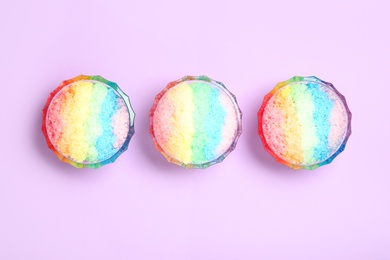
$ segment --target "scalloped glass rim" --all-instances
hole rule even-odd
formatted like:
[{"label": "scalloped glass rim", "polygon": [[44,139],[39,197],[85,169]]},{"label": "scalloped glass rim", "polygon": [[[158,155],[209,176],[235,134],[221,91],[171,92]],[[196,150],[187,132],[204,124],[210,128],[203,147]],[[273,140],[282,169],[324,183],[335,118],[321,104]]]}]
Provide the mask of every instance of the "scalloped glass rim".
[{"label": "scalloped glass rim", "polygon": [[[215,164],[222,162],[228,154],[232,152],[235,148],[239,138],[242,132],[242,112],[239,107],[237,101],[236,96],[227,89],[222,82],[216,81],[206,76],[185,76],[180,79],[169,83],[167,85],[161,92],[156,95],[153,105],[149,113],[150,124],[149,127],[149,132],[151,135],[155,145],[156,149],[170,162],[181,166],[185,168],[198,168],[203,169]],[[183,163],[166,153],[155,138],[154,131],[153,123],[154,113],[160,100],[168,91],[168,90],[181,83],[187,81],[203,81],[208,82],[212,84],[220,89],[226,93],[231,100],[234,105],[236,111],[237,119],[237,128],[235,136],[232,143],[226,151],[214,160],[208,162],[197,164],[192,163],[188,164]]]},{"label": "scalloped glass rim", "polygon": [[[135,113],[132,107],[128,96],[121,90],[117,84],[106,79],[98,75],[92,76],[80,75],[71,79],[63,81],[56,89],[49,94],[48,98],[44,107],[42,111],[42,131],[49,149],[53,151],[58,158],[62,161],[72,165],[77,168],[98,168],[109,163],[113,163],[123,152],[127,150],[130,140],[135,132],[134,125],[135,117]],[[47,133],[47,129],[46,125],[47,119],[47,112],[54,97],[63,89],[77,81],[87,81],[100,82],[112,88],[124,101],[126,105],[127,109],[129,113],[129,131],[124,143],[120,149],[111,157],[96,163],[89,163],[87,162],[83,163],[77,162],[66,156],[56,149],[52,143]]]},{"label": "scalloped glass rim", "polygon": [[[278,83],[269,93],[264,96],[263,102],[258,112],[258,133],[262,141],[265,150],[273,156],[276,161],[280,163],[290,167],[294,169],[306,169],[313,170],[321,166],[331,163],[337,155],[344,151],[347,142],[352,132],[351,128],[351,124],[352,114],[348,107],[345,97],[330,83],[322,80],[314,76],[303,77],[301,76],[296,76],[288,80]],[[264,110],[268,102],[275,93],[282,88],[294,82],[314,82],[319,83],[328,87],[339,97],[344,106],[347,116],[348,122],[346,130],[343,141],[333,154],[328,158],[323,161],[314,164],[306,165],[302,165],[294,164],[290,162],[284,160],[274,153],[274,152],[269,146],[264,136],[262,125],[262,122]]]}]

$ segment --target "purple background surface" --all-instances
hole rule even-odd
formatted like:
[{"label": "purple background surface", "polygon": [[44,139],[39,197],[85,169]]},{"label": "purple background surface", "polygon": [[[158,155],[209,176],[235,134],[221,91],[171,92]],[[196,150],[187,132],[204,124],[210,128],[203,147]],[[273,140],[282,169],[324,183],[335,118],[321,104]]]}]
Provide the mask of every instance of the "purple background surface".
[{"label": "purple background surface", "polygon": [[[1,110],[1,159],[2,165],[0,187],[0,259],[293,259],[390,259],[390,172],[388,162],[390,139],[388,78],[390,66],[389,1],[203,1],[188,2],[175,0],[157,1],[26,1],[2,0],[0,4],[1,51],[0,66],[2,79]],[[278,82],[288,79],[295,75],[314,75],[335,85],[346,97],[353,115],[352,134],[345,151],[330,164],[313,171],[294,171],[277,163],[264,150],[256,132],[257,122],[256,114],[266,93]],[[127,151],[114,163],[96,170],[75,168],[60,162],[46,146],[41,130],[41,112],[49,93],[63,81],[80,74],[100,75],[119,84],[130,97],[136,113],[136,132]],[[155,96],[168,82],[186,75],[207,75],[222,82],[236,95],[243,114],[243,132],[236,149],[221,163],[205,170],[186,170],[167,162],[155,149],[148,132],[148,114]]]}]

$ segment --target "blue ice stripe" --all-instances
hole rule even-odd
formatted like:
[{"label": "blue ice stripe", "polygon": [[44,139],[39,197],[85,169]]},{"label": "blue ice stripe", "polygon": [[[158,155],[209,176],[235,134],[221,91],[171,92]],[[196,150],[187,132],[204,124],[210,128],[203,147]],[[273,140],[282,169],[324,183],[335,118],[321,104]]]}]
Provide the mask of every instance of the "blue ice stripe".
[{"label": "blue ice stripe", "polygon": [[116,139],[113,129],[112,123],[114,115],[118,109],[117,102],[117,96],[115,92],[110,89],[107,95],[102,104],[101,108],[101,112],[99,116],[101,125],[103,128],[103,133],[98,139],[96,143],[96,148],[98,152],[98,157],[99,161],[107,159],[115,154],[116,150],[113,145]]},{"label": "blue ice stripe", "polygon": [[216,152],[217,147],[219,146],[222,140],[222,132],[226,117],[227,113],[221,103],[220,98],[221,93],[219,89],[213,88],[210,94],[209,103],[210,108],[210,112],[206,118],[206,132],[208,137],[208,141],[204,148],[204,154],[206,159],[209,160],[215,159],[217,155]]},{"label": "blue ice stripe", "polygon": [[308,89],[312,95],[313,101],[315,105],[313,116],[314,123],[316,127],[316,135],[318,139],[318,142],[314,150],[313,156],[316,161],[322,161],[328,158],[330,152],[328,144],[328,140],[330,129],[330,115],[333,108],[334,104],[333,100],[331,100],[326,92],[321,89],[323,87],[315,83],[307,83]]}]

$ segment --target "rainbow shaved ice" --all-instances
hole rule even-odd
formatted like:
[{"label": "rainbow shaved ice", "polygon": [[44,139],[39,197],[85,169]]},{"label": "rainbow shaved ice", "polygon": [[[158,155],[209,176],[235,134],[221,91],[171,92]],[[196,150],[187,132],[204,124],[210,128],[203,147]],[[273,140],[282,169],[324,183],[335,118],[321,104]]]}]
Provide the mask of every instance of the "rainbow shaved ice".
[{"label": "rainbow shaved ice", "polygon": [[128,97],[123,93],[115,83],[110,82],[99,76],[82,76],[64,82],[51,94],[43,111],[43,125],[42,129],[46,138],[49,148],[53,150],[60,159],[71,164],[76,167],[83,167],[96,168],[107,163],[113,162],[127,147],[131,137],[134,132],[134,113],[131,108]]},{"label": "rainbow shaved ice", "polygon": [[322,81],[315,77],[295,77],[287,81],[279,83],[270,93],[266,95],[258,114],[258,132],[263,142],[265,149],[279,162],[295,169],[314,169],[318,167],[331,162],[338,154],[344,150],[347,141],[351,133],[351,113],[348,107],[344,96],[337,91],[332,84]]},{"label": "rainbow shaved ice", "polygon": [[205,76],[197,77],[191,77],[187,76],[178,81],[172,82],[156,97],[155,102],[150,112],[150,131],[157,149],[171,162],[187,168],[204,168],[222,161],[235,147],[242,130],[241,125],[241,119],[242,115],[235,98],[220,82],[216,82]]}]

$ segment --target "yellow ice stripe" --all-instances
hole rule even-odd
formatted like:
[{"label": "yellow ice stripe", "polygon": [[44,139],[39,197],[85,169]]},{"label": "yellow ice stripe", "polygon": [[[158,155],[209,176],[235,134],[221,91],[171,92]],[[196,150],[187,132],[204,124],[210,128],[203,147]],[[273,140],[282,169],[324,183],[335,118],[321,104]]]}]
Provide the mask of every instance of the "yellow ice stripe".
[{"label": "yellow ice stripe", "polygon": [[65,154],[69,157],[78,162],[84,162],[87,158],[89,147],[86,138],[86,130],[84,124],[91,115],[90,106],[91,98],[91,94],[93,87],[93,82],[81,81],[73,83],[66,95],[61,111],[61,116],[65,119],[65,123],[62,137],[58,144],[61,151],[66,151]]},{"label": "yellow ice stripe", "polygon": [[284,121],[282,126],[285,139],[285,152],[284,156],[286,160],[295,164],[299,164],[303,161],[302,146],[302,138],[301,134],[302,132],[302,128],[299,121],[298,115],[296,114],[295,105],[291,96],[291,87],[282,88],[279,94],[281,103],[284,107],[281,108],[284,115]]},{"label": "yellow ice stripe", "polygon": [[187,83],[182,83],[172,88],[169,92],[169,102],[175,103],[173,114],[169,123],[172,128],[171,135],[167,143],[166,148],[166,152],[171,155],[182,163],[187,164],[192,162],[192,151],[191,146],[193,138],[195,131],[193,119],[193,113],[195,109],[193,97],[193,90]]}]

